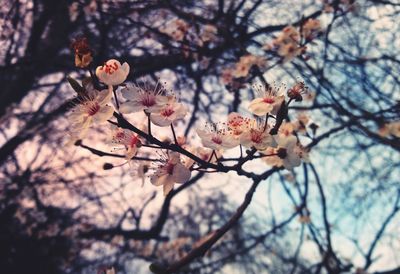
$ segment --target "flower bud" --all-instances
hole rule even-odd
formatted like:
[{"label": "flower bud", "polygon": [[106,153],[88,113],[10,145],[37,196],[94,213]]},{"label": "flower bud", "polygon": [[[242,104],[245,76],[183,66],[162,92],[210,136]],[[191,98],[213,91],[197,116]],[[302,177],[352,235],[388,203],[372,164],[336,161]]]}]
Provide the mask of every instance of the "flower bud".
[{"label": "flower bud", "polygon": [[279,148],[277,152],[277,156],[282,159],[286,158],[287,156],[287,150],[284,148]]},{"label": "flower bud", "polygon": [[114,165],[110,163],[106,163],[103,165],[103,169],[105,170],[109,170],[115,167],[114,166]]}]

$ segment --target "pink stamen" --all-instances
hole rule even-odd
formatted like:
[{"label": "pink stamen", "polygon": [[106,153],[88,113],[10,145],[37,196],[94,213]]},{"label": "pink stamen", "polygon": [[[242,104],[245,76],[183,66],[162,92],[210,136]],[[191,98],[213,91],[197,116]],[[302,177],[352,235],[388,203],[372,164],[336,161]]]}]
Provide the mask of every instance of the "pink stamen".
[{"label": "pink stamen", "polygon": [[103,69],[103,67],[106,73],[111,75],[112,74],[119,69],[118,64],[115,62],[113,62],[113,63],[109,65],[110,64],[103,64],[105,65],[101,68]]},{"label": "pink stamen", "polygon": [[164,109],[161,113],[162,116],[168,117],[172,115],[175,111],[171,108],[168,108]]},{"label": "pink stamen", "polygon": [[211,140],[215,143],[220,145],[221,143],[222,145],[222,139],[218,136],[213,136]]},{"label": "pink stamen", "polygon": [[138,137],[134,135],[133,135],[130,141],[130,147],[132,147],[136,146],[136,145],[138,141]]},{"label": "pink stamen", "polygon": [[94,105],[89,106],[88,111],[87,110],[88,115],[92,116],[96,114],[100,109],[100,105],[97,103],[92,104]]},{"label": "pink stamen", "polygon": [[170,163],[167,163],[165,167],[166,170],[169,175],[172,175],[173,173],[174,168],[174,164]]},{"label": "pink stamen", "polygon": [[251,134],[251,141],[255,143],[260,143],[262,140],[262,133],[257,131],[252,131]]},{"label": "pink stamen", "polygon": [[271,104],[275,102],[275,99],[273,98],[264,98],[263,101],[264,103]]},{"label": "pink stamen", "polygon": [[117,133],[116,136],[117,139],[121,139],[125,137],[125,133],[122,131],[121,131]]},{"label": "pink stamen", "polygon": [[142,105],[148,107],[154,106],[156,103],[155,97],[150,95],[145,96],[142,100]]}]

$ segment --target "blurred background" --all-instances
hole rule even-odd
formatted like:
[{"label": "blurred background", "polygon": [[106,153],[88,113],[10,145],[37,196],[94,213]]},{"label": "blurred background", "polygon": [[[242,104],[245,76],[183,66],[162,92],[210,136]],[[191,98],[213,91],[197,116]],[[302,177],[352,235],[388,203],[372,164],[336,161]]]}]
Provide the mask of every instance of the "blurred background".
[{"label": "blurred background", "polygon": [[[154,262],[165,264],[175,261],[227,221],[244,199],[251,182],[235,174],[193,173],[190,181],[164,198],[161,188],[155,187],[135,173],[136,163],[126,165],[124,159],[95,155],[88,149],[68,144],[68,112],[75,93],[66,79],[68,75],[82,80],[89,72],[75,66],[73,41],[86,36],[93,56],[93,68],[112,58],[129,63],[131,70],[127,82],[161,79],[190,109],[185,121],[177,124],[177,134],[199,144],[195,131],[207,121],[225,120],[228,113],[234,111],[250,116],[246,105],[256,96],[250,85],[265,79],[269,83],[292,85],[301,78],[311,90],[302,101],[291,104],[288,119],[297,125],[301,141],[312,147],[310,161],[292,171],[278,171],[260,185],[251,204],[241,219],[206,255],[181,269],[181,273],[400,273],[400,200],[399,143],[400,2],[396,0],[175,0],[130,1],[2,0],[0,11],[0,273],[102,273],[103,269],[113,266],[117,273],[150,273],[149,265]],[[288,24],[300,29],[309,18],[321,21],[321,32],[304,44],[306,50],[300,54],[275,49],[274,41]],[[109,143],[109,127],[94,128],[81,144],[106,152],[114,152]],[[262,172],[271,168],[261,160],[246,164],[246,170]],[[128,116],[131,123],[140,124],[140,118]],[[106,162],[118,167],[104,170]],[[238,155],[237,150],[223,156]]]}]

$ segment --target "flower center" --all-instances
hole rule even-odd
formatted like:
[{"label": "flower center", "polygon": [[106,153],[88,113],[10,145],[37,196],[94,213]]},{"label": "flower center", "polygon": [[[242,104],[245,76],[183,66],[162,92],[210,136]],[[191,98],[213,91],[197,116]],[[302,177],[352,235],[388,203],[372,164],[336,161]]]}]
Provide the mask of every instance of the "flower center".
[{"label": "flower center", "polygon": [[252,130],[251,135],[251,141],[255,143],[260,143],[262,140],[262,134],[261,132]]},{"label": "flower center", "polygon": [[211,140],[215,143],[220,145],[221,143],[222,145],[222,139],[218,136],[213,136]]},{"label": "flower center", "polygon": [[155,105],[156,103],[155,97],[148,94],[144,96],[142,100],[142,105],[146,107],[150,107]]},{"label": "flower center", "polygon": [[170,163],[167,163],[165,167],[167,174],[172,175],[173,173],[174,168],[174,164]]},{"label": "flower center", "polygon": [[125,137],[125,133],[122,131],[118,132],[117,131],[116,137],[117,139],[121,139]]},{"label": "flower center", "polygon": [[264,103],[271,104],[275,102],[275,99],[274,98],[266,97],[268,98],[264,98],[263,101]]},{"label": "flower center", "polygon": [[168,108],[164,109],[161,113],[162,116],[168,117],[172,115],[175,111],[171,108]]},{"label": "flower center", "polygon": [[130,143],[130,147],[133,147],[137,145],[138,141],[138,137],[134,135],[131,137]]},{"label": "flower center", "polygon": [[92,116],[96,114],[100,109],[100,105],[96,102],[94,102],[94,103],[88,106],[88,108],[87,112],[89,116]]},{"label": "flower center", "polygon": [[286,158],[287,156],[287,150],[284,148],[279,148],[277,152],[277,156],[282,159]]},{"label": "flower center", "polygon": [[117,69],[119,68],[117,63],[115,62],[111,63],[113,64],[107,64],[107,63],[102,67],[107,74],[112,75],[115,71],[119,70]]},{"label": "flower center", "polygon": [[207,161],[210,159],[210,155],[205,153],[203,154],[201,154],[200,157],[202,160]]}]

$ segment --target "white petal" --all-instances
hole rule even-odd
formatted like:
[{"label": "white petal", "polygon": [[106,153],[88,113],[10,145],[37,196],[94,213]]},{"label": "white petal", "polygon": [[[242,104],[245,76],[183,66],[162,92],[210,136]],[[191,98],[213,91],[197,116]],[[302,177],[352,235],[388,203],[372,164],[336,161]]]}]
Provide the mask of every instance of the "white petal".
[{"label": "white petal", "polygon": [[168,178],[170,178],[169,174],[166,173],[161,170],[158,170],[151,176],[150,180],[153,185],[158,186],[163,185],[167,180],[168,182]]},{"label": "white petal", "polygon": [[174,166],[173,174],[172,175],[176,183],[181,184],[186,182],[190,179],[191,175],[191,173],[189,169],[187,168],[182,164],[179,163]]},{"label": "white petal", "polygon": [[121,67],[121,68],[125,73],[125,79],[129,73],[130,69],[130,67],[128,63],[126,62],[124,62]]},{"label": "white petal", "polygon": [[211,139],[202,139],[201,141],[203,146],[207,148],[214,149],[212,150],[217,150],[221,149],[221,145],[214,143],[216,142],[211,141]]},{"label": "white petal", "polygon": [[94,121],[97,123],[103,123],[105,122],[112,117],[114,111],[113,107],[106,105],[107,106],[102,106],[99,110],[93,117]]},{"label": "white petal", "polygon": [[156,125],[162,127],[170,126],[172,124],[172,120],[168,119],[164,116],[161,115],[157,113],[152,113],[150,116],[150,120]]},{"label": "white petal", "polygon": [[180,154],[177,152],[175,152],[171,151],[171,153],[170,151],[168,155],[169,159],[169,162],[175,164],[179,163],[180,161]]},{"label": "white petal", "polygon": [[109,88],[98,92],[97,97],[96,99],[99,104],[100,105],[104,105],[110,102],[112,97],[112,87],[110,86]]},{"label": "white petal", "polygon": [[212,134],[209,132],[205,130],[199,129],[197,129],[196,132],[201,139],[210,139]]},{"label": "white petal", "polygon": [[119,109],[121,113],[127,113],[125,114],[131,113],[138,112],[143,110],[143,106],[140,102],[136,101],[130,101],[123,103],[120,105],[120,109]]},{"label": "white petal", "polygon": [[234,135],[228,135],[230,136],[226,136],[222,137],[222,142],[221,146],[227,149],[233,148],[239,145],[240,141],[232,136]]},{"label": "white petal", "polygon": [[162,106],[168,103],[168,101],[169,101],[167,96],[160,95],[156,95],[155,100],[156,98],[156,104]]},{"label": "white petal", "polygon": [[138,99],[140,95],[139,90],[140,92],[140,88],[137,86],[132,84],[128,84],[126,87],[121,89],[121,93],[124,98],[130,100],[136,100]]},{"label": "white petal", "polygon": [[164,196],[167,196],[169,192],[173,189],[174,185],[174,183],[171,179],[171,181],[166,181],[163,186],[163,192]]},{"label": "white petal", "polygon": [[273,106],[270,104],[264,103],[262,98],[257,98],[250,102],[250,103],[248,107],[249,111],[258,116],[262,116],[265,115],[272,110]]}]

